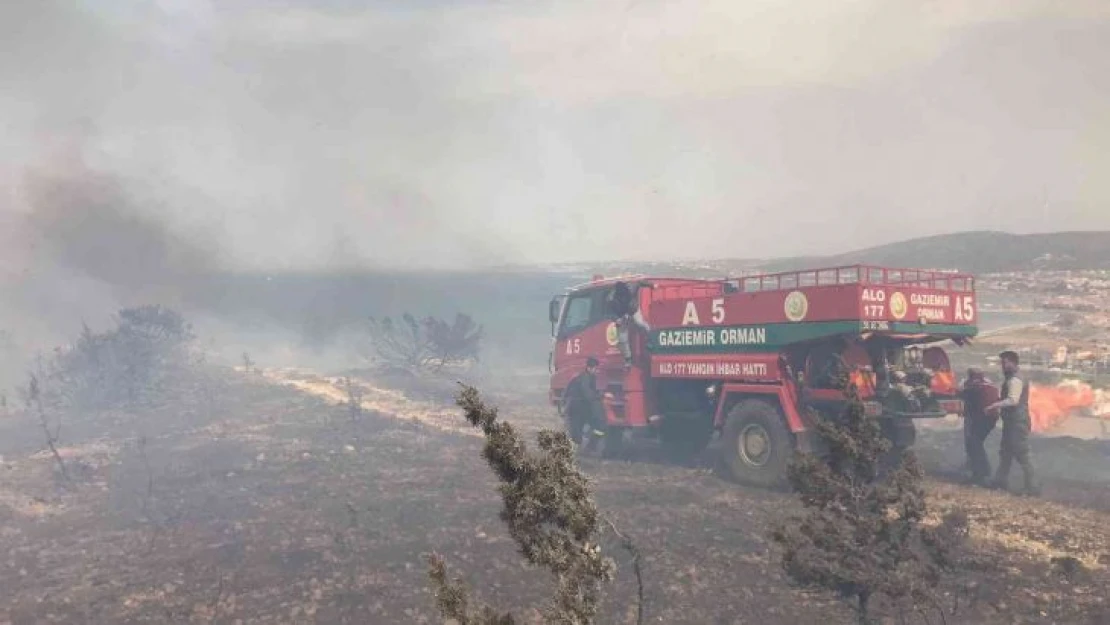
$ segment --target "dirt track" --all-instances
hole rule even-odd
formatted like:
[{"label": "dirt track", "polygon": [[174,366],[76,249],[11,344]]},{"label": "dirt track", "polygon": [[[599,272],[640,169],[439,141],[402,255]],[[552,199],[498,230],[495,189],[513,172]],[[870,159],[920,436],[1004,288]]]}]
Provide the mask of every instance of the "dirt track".
[{"label": "dirt track", "polygon": [[[507,607],[535,605],[543,599],[541,574],[524,569],[497,517],[498,502],[490,474],[478,456],[480,440],[461,427],[446,386],[404,394],[370,389],[364,399],[367,409],[358,420],[333,402],[343,394],[321,381],[282,374],[301,388],[281,387],[259,376],[235,376],[212,410],[184,400],[171,409],[142,415],[99,415],[68,430],[72,447],[63,449],[79,483],[74,489],[61,488],[49,457],[37,453],[29,422],[16,414],[0,425],[4,462],[0,478],[0,623],[384,623],[434,622],[420,555],[436,549],[493,603]],[[600,507],[631,535],[644,553],[648,621],[663,623],[850,623],[854,617],[841,602],[792,590],[780,574],[766,537],[772,525],[796,508],[788,496],[727,484],[702,467],[676,467],[655,461],[652,451],[642,449],[636,462],[582,461],[596,481]],[[1103,591],[1110,582],[1110,487],[1106,483],[1074,485],[1047,472],[1047,501],[1022,499],[933,480],[929,483],[935,509],[961,505],[973,512],[975,547],[998,565],[998,570],[971,574],[949,623],[1110,623]],[[504,415],[528,430],[554,425],[539,393],[492,396]],[[631,622],[634,588],[623,552],[609,544],[622,569],[610,595],[605,622]],[[945,468],[952,435],[936,434],[926,461]],[[1076,557],[1084,569],[1071,581],[1053,569],[1052,557]],[[140,430],[148,437],[144,452],[134,437]]]}]

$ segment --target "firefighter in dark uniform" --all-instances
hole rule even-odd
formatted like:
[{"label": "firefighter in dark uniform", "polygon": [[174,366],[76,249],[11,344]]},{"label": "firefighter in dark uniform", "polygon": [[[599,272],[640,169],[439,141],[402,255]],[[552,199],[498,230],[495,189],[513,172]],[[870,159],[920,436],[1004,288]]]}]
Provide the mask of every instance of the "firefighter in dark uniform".
[{"label": "firefighter in dark uniform", "polygon": [[986,439],[995,428],[998,418],[997,412],[987,412],[987,407],[999,401],[1000,397],[999,389],[985,377],[984,372],[975,366],[968,370],[968,376],[961,393],[964,404],[964,422],[965,448],[971,482],[981,486],[988,486],[991,475],[991,466],[984,444]]},{"label": "firefighter in dark uniform", "polygon": [[625,282],[617,282],[612,292],[609,296],[608,307],[609,316],[615,322],[618,333],[618,346],[624,359],[626,367],[630,367],[632,363],[631,346],[629,333],[631,328],[635,327],[646,333],[652,330],[645,320],[635,300],[635,296],[630,286]]},{"label": "firefighter in dark uniform", "polygon": [[1032,495],[1039,495],[1039,487],[1034,480],[1034,472],[1029,453],[1029,436],[1031,432],[1031,420],[1029,410],[1029,386],[1019,375],[1019,355],[1012,351],[1005,351],[999,355],[1004,378],[1001,390],[1001,399],[986,408],[987,414],[998,412],[1003,425],[999,465],[992,484],[996,488],[1007,489],[1009,485],[1009,474],[1012,462],[1016,461],[1022,468],[1024,480],[1023,494]]},{"label": "firefighter in dark uniform", "polygon": [[601,394],[597,387],[596,372],[600,362],[592,356],[587,359],[585,369],[571,380],[564,393],[564,410],[571,439],[578,445],[582,444],[584,426],[590,426],[593,434],[591,440],[604,436],[604,407]]}]

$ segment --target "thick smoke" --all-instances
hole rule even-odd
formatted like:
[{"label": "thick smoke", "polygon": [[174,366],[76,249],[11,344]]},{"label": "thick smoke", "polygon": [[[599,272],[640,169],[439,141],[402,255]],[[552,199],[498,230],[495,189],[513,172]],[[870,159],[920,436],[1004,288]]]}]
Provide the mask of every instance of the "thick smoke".
[{"label": "thick smoke", "polygon": [[1110,17],[1105,2],[914,3],[902,0],[831,3],[806,0],[755,7],[723,0],[696,2],[391,3],[135,0],[78,3],[2,2],[0,71],[8,100],[0,94],[0,123],[31,124],[45,110],[55,120],[82,114],[97,120],[125,171],[171,171],[172,196],[192,187],[212,200],[171,208],[173,220],[218,220],[237,265],[267,270],[352,266],[451,268],[518,262],[703,255],[756,257],[832,253],[951,230],[1105,229],[1103,112]]},{"label": "thick smoke", "polygon": [[46,147],[38,160],[9,173],[11,193],[0,210],[3,220],[2,258],[4,270],[0,277],[0,346],[4,363],[0,373],[0,386],[23,368],[29,356],[49,345],[64,343],[85,323],[97,328],[109,322],[113,313],[122,307],[155,302],[178,307],[187,304],[197,280],[219,269],[216,241],[177,231],[161,218],[142,194],[142,184],[115,173],[96,169],[86,161],[93,144],[85,131],[44,135],[38,145]]},{"label": "thick smoke", "polygon": [[[257,297],[227,283],[198,285],[203,276],[229,269],[275,275],[274,286],[291,272],[484,268],[501,264],[599,259],[711,256],[750,257],[830,253],[955,229],[1107,228],[1104,133],[1109,12],[1099,0],[964,3],[858,2],[849,7],[811,0],[756,7],[724,0],[656,2],[429,3],[169,0],[23,1],[0,1],[0,326],[20,344],[48,329],[68,338],[83,320],[97,327],[122,304],[154,302],[215,312],[237,296],[255,314]],[[349,311],[428,310],[411,281],[383,279],[342,293],[374,300],[327,308],[322,287],[259,289],[292,324],[326,326]],[[511,289],[501,282],[478,302],[501,314],[542,322],[545,298],[509,303]],[[487,317],[460,300],[475,288],[433,293],[446,305]]]},{"label": "thick smoke", "polygon": [[37,173],[28,178],[28,204],[30,209],[23,221],[24,236],[36,253],[36,261],[51,264],[85,278],[101,282],[116,296],[126,298],[153,288],[171,295],[192,278],[215,268],[215,255],[195,239],[177,235],[166,223],[159,221],[152,211],[139,209],[137,199],[124,181],[114,175],[84,170]]}]

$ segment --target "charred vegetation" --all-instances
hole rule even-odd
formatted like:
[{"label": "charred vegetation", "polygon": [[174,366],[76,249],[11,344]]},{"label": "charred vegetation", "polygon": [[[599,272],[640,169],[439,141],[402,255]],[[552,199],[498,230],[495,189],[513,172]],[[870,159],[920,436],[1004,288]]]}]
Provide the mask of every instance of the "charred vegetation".
[{"label": "charred vegetation", "polygon": [[388,370],[399,370],[414,374],[439,373],[448,368],[460,368],[476,363],[479,359],[484,330],[468,315],[459,312],[451,323],[431,315],[420,319],[407,312],[398,317],[370,318],[366,324],[368,344],[363,347],[363,355],[374,364]]}]

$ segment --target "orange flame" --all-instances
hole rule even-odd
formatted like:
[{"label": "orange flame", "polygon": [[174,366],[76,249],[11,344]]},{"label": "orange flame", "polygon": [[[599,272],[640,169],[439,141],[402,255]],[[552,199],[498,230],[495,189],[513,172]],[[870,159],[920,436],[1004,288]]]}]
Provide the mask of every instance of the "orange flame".
[{"label": "orange flame", "polygon": [[955,375],[951,370],[939,370],[933,376],[931,382],[931,389],[933,393],[945,395],[956,394],[959,388]]},{"label": "orange flame", "polygon": [[1033,432],[1046,432],[1058,426],[1076,410],[1091,407],[1095,404],[1095,396],[1092,387],[1084,383],[1065,383],[1055,386],[1046,386],[1034,384],[1030,387],[1029,406]]}]

